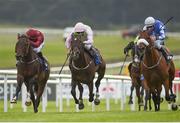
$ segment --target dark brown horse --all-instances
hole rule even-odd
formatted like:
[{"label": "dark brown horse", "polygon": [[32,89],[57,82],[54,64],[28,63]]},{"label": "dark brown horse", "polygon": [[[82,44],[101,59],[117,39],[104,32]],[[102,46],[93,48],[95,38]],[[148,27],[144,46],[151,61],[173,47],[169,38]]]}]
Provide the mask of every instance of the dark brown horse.
[{"label": "dark brown horse", "polygon": [[31,103],[31,99],[32,100],[35,114],[37,111],[38,113],[38,108],[40,101],[40,99],[42,95],[49,76],[50,71],[48,62],[46,61],[48,65],[48,70],[44,70],[43,67],[42,63],[40,63],[40,59],[36,53],[33,50],[31,46],[27,36],[23,34],[18,36],[19,37],[17,42],[16,45],[15,50],[17,62],[17,84],[16,93],[14,97],[11,102],[12,103],[16,103],[17,99],[18,99],[18,95],[21,89],[21,87],[23,83],[24,82],[27,88],[27,97],[26,104],[28,107]]},{"label": "dark brown horse", "polygon": [[132,84],[130,89],[131,89],[130,97],[129,100],[129,104],[133,104],[133,99],[132,101],[133,95],[132,97],[133,93],[134,87],[136,90],[136,95],[138,99],[139,111],[141,110],[141,106],[145,105],[143,103],[144,89],[142,85],[141,79],[140,66],[140,60],[142,56],[141,52],[138,50],[136,49],[138,49],[137,45],[133,42],[131,43],[129,43],[126,47],[125,49],[131,49],[132,62],[129,64],[128,68],[130,75]]},{"label": "dark brown horse", "polygon": [[[144,48],[144,55],[143,59],[141,63],[141,71],[145,79],[144,80],[144,84],[143,82],[146,91],[145,104],[145,110],[147,110],[147,100],[149,100],[152,93],[152,98],[154,103],[155,109],[155,111],[159,111],[160,109],[160,105],[161,99],[160,95],[162,90],[162,85],[164,85],[165,91],[165,97],[167,101],[170,101],[175,100],[175,95],[173,94],[172,87],[172,82],[174,78],[175,70],[174,64],[172,60],[168,65],[167,63],[161,52],[156,49],[154,45],[154,41],[150,38],[148,31],[142,31],[144,32],[140,32],[140,38],[143,39],[149,43],[149,45],[147,46],[142,43],[139,44],[139,45],[143,50]],[[171,93],[172,96],[169,95],[169,91],[170,89]]]},{"label": "dark brown horse", "polygon": [[[71,71],[72,76],[71,87],[72,85],[71,93],[74,99],[76,104],[79,104],[79,109],[83,109],[84,107],[82,96],[83,92],[83,89],[82,84],[86,84],[88,86],[89,90],[89,100],[90,102],[95,101],[94,102],[97,106],[100,102],[99,97],[99,88],[101,79],[104,77],[106,65],[105,66],[105,62],[101,57],[102,62],[101,64],[96,66],[91,56],[85,51],[83,42],[82,41],[81,35],[72,36],[71,49],[71,54],[70,58],[69,67]],[[95,75],[96,71],[98,73],[98,77],[95,83],[96,91],[95,99],[94,101],[93,87],[93,82]],[[77,85],[80,93],[79,99],[77,99],[75,89]]]},{"label": "dark brown horse", "polygon": [[128,68],[130,75],[132,83],[131,87],[131,91],[130,95],[129,104],[133,104],[132,98],[132,94],[135,87],[136,90],[136,95],[138,99],[139,111],[141,110],[141,106],[144,106],[143,101],[144,89],[142,85],[141,78],[140,67],[140,63],[135,63],[134,61],[130,63],[128,67]]}]

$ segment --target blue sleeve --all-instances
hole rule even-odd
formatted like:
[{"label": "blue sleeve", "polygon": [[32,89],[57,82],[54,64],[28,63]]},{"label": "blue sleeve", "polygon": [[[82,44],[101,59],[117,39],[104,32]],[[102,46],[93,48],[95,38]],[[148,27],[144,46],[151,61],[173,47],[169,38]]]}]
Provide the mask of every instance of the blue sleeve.
[{"label": "blue sleeve", "polygon": [[162,27],[159,32],[159,36],[157,37],[160,41],[161,40],[165,39],[165,32],[163,27]]},{"label": "blue sleeve", "polygon": [[157,28],[157,32],[159,36],[157,36],[157,39],[160,40],[164,40],[165,38],[165,27],[163,23],[161,21],[157,20],[157,25],[156,25],[158,29]]}]

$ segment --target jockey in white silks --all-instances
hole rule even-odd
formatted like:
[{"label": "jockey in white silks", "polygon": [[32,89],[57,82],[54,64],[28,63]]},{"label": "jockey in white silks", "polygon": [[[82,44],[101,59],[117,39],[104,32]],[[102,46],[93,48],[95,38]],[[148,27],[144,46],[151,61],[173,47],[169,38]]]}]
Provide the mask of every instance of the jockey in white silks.
[{"label": "jockey in white silks", "polygon": [[166,38],[165,31],[165,25],[159,20],[157,20],[152,17],[147,17],[144,22],[145,26],[144,25],[143,30],[151,30],[150,36],[151,40],[154,40],[155,42],[155,47],[162,52],[163,55],[168,63],[169,63],[170,60],[171,62],[172,56],[173,55],[171,55],[167,52],[165,46],[164,47],[165,36]]},{"label": "jockey in white silks", "polygon": [[84,24],[80,22],[78,22],[74,27],[74,28],[70,34],[67,38],[65,44],[68,50],[68,54],[69,52],[71,47],[72,35],[76,34],[75,33],[79,34],[82,33],[86,33],[87,37],[86,39],[88,40],[83,41],[84,45],[84,47],[90,54],[94,59],[94,61],[96,65],[101,64],[101,59],[99,53],[95,47],[93,45],[93,32],[90,26]]}]

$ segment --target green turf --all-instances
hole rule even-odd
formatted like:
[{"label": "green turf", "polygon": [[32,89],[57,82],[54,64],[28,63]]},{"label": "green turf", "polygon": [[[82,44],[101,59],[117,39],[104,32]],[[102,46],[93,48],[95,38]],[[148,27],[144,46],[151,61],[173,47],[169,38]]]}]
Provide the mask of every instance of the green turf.
[{"label": "green turf", "polygon": [[[108,63],[112,62],[116,62],[123,61],[124,58],[123,49],[128,43],[128,41],[121,38],[120,35],[107,35],[109,36],[96,35],[94,38],[94,45],[100,50],[103,57],[106,61]],[[48,59],[52,67],[53,66],[59,66],[63,64],[65,60],[66,56],[66,50],[64,42],[61,35],[47,35],[45,39],[45,45],[42,51],[43,51],[44,54]],[[13,34],[3,34],[5,35],[0,35],[0,59],[1,57],[0,64],[0,68],[3,69],[11,68],[15,68],[15,63],[16,63],[14,50],[16,41],[17,41],[17,37],[16,34],[12,35]],[[166,42],[167,45],[172,52],[173,53],[177,55],[180,55],[180,49],[178,43],[179,45],[179,39],[177,38],[168,38],[168,40]],[[176,67],[180,68],[180,63],[176,62]]]},{"label": "green turf", "polygon": [[143,122],[147,121],[151,122],[156,121],[156,122],[163,121],[169,122],[171,121],[175,122],[180,121],[180,111],[174,111],[168,110],[166,101],[161,104],[161,111],[157,112],[154,111],[154,106],[152,111],[137,111],[138,108],[136,106],[136,111],[130,111],[130,106],[126,104],[125,107],[126,109],[123,111],[120,110],[120,103],[119,101],[116,105],[114,101],[115,100],[111,100],[110,111],[106,111],[106,107],[105,100],[102,100],[102,101],[99,106],[95,106],[95,110],[96,111],[92,112],[91,104],[89,107],[87,100],[84,101],[85,107],[84,109],[76,113],[74,101],[72,100],[70,101],[70,105],[69,107],[67,106],[65,100],[64,102],[64,106],[63,108],[64,112],[58,112],[55,106],[55,102],[49,101],[48,103],[46,112],[44,114],[41,110],[41,106],[40,104],[39,110],[40,111],[36,114],[33,113],[32,106],[31,106],[27,108],[27,112],[23,112],[21,107],[21,103],[19,101],[18,104],[14,105],[13,109],[8,108],[8,112],[4,113],[3,110],[3,103],[4,102],[0,101],[1,106],[0,107],[0,121],[47,121],[51,122],[54,121],[58,122],[62,121],[67,122],[75,122],[73,121],[80,122],[111,122],[126,121],[130,121]]}]

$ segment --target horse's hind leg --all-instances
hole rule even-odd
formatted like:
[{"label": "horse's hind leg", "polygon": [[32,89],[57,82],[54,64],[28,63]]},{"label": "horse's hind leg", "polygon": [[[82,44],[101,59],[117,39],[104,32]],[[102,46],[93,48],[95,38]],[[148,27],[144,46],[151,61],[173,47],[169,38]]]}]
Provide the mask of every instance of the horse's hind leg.
[{"label": "horse's hind leg", "polygon": [[36,101],[33,88],[33,85],[30,85],[30,97],[32,101],[34,110],[34,113],[37,113],[38,112],[37,108]]},{"label": "horse's hind leg", "polygon": [[71,89],[71,93],[73,97],[76,104],[79,104],[79,102],[77,98],[76,97],[76,89],[75,91],[76,87],[76,82],[73,82],[73,79],[71,83],[72,88]]},{"label": "horse's hind leg", "polygon": [[83,93],[83,88],[81,84],[79,82],[78,84],[78,88],[80,92],[79,99],[79,109],[83,109],[84,107],[82,96],[84,95],[82,95]]},{"label": "horse's hind leg", "polygon": [[17,103],[18,98],[19,94],[20,90],[21,92],[21,87],[23,83],[24,80],[23,77],[18,75],[17,78],[17,84],[15,96],[13,98],[10,103]]},{"label": "horse's hind leg", "polygon": [[150,90],[149,89],[144,91],[147,92],[145,94],[145,98],[144,111],[147,111],[147,104],[149,100],[150,102],[151,93],[150,95]]},{"label": "horse's hind leg", "polygon": [[[105,65],[102,65],[97,72],[98,72],[98,77],[95,83],[96,91],[96,93],[94,103],[95,105],[99,105],[100,103],[100,101],[99,96],[100,98],[99,91],[100,82],[103,78],[105,73]],[[104,62],[103,61],[103,63],[104,63]]]},{"label": "horse's hind leg", "polygon": [[169,94],[170,85],[169,84],[169,80],[167,80],[169,79],[165,80],[164,85],[165,91],[165,95],[166,101],[170,102],[171,100]]},{"label": "horse's hind leg", "polygon": [[37,98],[35,100],[35,110],[34,111],[35,113],[38,112],[38,107],[40,103],[40,100],[44,91],[44,90],[46,83],[47,82],[44,82],[42,83],[34,86],[36,87],[34,88],[35,90],[33,91],[37,93]]}]

